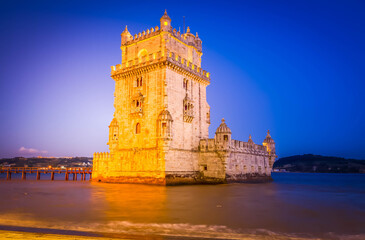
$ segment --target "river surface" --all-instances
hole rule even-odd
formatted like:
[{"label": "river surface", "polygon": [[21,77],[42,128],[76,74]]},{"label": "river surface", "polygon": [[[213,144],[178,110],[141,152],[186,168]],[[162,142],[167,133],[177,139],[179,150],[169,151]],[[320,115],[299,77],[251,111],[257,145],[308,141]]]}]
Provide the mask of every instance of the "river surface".
[{"label": "river surface", "polygon": [[258,184],[237,184],[178,186],[169,187],[144,185],[95,183],[88,181],[63,181],[64,176],[56,175],[56,181],[49,181],[50,177],[42,176],[43,180],[37,181],[31,176],[27,176],[27,180],[23,181],[13,173],[12,181],[7,181],[4,174],[0,175],[0,227],[28,227],[38,232],[37,228],[87,232],[117,237],[136,236],[159,239],[197,238],[252,239],[306,239],[310,238],[325,239],[365,239],[365,174],[322,174],[300,173],[273,173],[274,182]]}]

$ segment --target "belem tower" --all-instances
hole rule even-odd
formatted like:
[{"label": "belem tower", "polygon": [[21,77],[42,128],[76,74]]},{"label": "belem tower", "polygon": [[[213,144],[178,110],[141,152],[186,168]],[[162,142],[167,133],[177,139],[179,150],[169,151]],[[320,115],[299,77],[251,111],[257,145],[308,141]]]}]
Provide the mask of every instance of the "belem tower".
[{"label": "belem tower", "polygon": [[247,143],[231,139],[231,131],[223,119],[216,131],[213,140],[209,138],[208,130],[210,123],[210,108],[206,99],[206,88],[210,83],[210,74],[201,68],[202,42],[198,35],[193,35],[188,27],[186,33],[181,33],[172,27],[170,18],[165,11],[160,20],[160,25],[132,36],[126,27],[121,36],[122,63],[112,67],[111,76],[115,81],[114,104],[115,110],[114,115],[109,127],[109,144],[110,153],[95,153],[93,157],[93,180],[105,182],[157,184],[164,185],[266,181],[271,179],[271,169],[276,158],[275,149],[275,143],[268,132],[262,145],[255,144],[250,136]]}]

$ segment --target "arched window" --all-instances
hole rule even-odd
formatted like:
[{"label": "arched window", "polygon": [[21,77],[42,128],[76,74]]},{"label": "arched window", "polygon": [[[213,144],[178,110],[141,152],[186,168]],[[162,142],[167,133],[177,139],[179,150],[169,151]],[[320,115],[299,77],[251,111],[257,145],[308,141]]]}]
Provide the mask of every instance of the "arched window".
[{"label": "arched window", "polygon": [[136,103],[136,107],[139,107],[140,105],[139,100],[137,100]]},{"label": "arched window", "polygon": [[166,131],[167,127],[167,123],[163,122],[165,123],[162,123],[162,136],[164,136],[168,133]]},{"label": "arched window", "polygon": [[136,85],[135,86],[137,87],[141,87],[143,82],[142,81],[142,77],[138,78],[136,80]]},{"label": "arched window", "polygon": [[137,123],[136,125],[136,129],[135,130],[136,134],[139,134],[141,130],[141,128],[140,123]]},{"label": "arched window", "polygon": [[188,90],[188,80],[187,79],[183,79],[183,88],[186,90]]},{"label": "arched window", "polygon": [[142,59],[142,58],[147,56],[148,54],[147,50],[145,49],[141,49],[143,50],[140,50],[138,54],[138,58]]}]

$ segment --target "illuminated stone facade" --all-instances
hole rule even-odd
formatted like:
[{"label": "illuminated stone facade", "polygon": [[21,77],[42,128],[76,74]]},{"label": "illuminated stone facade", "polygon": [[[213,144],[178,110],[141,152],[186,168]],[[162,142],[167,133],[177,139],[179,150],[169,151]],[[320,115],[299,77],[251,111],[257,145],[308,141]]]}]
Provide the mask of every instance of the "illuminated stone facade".
[{"label": "illuminated stone facade", "polygon": [[182,34],[171,27],[171,20],[166,12],[160,20],[160,27],[152,28],[132,36],[126,27],[121,36],[122,63],[112,67],[111,76],[115,81],[114,105],[115,109],[114,117],[109,127],[109,144],[110,153],[95,153],[93,161],[93,177],[94,181],[159,184],[164,185],[206,183],[218,183],[259,179],[264,180],[269,179],[273,163],[275,159],[275,144],[270,136],[265,139],[265,146],[231,140],[231,132],[224,122],[218,128],[214,139],[208,139],[208,130],[210,123],[210,108],[206,100],[206,88],[210,83],[210,74],[201,68],[202,42],[197,34],[193,35],[188,28],[186,33]]}]

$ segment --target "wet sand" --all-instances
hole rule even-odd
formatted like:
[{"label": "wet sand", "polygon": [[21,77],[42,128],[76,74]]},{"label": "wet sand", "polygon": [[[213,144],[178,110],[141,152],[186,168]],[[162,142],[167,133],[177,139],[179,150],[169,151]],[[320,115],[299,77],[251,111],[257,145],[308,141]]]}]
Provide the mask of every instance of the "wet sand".
[{"label": "wet sand", "polygon": [[[123,236],[119,234],[116,234],[112,236],[106,236],[90,234],[91,233],[75,232],[76,231],[61,232],[58,230],[49,229],[47,230],[44,229],[39,232],[41,230],[35,228],[31,229],[25,229],[22,227],[17,227],[19,231],[0,230],[0,240],[4,239],[21,240],[35,240],[33,239],[42,240],[97,240],[151,240],[209,240],[210,238],[199,237],[199,238],[186,237],[166,236],[139,235],[132,236]],[[252,240],[306,240],[311,239],[313,240],[321,238],[303,238],[299,237],[279,236],[271,237],[273,236],[244,236],[246,237],[234,238],[229,239]],[[216,239],[227,239],[223,237],[221,238],[213,238]],[[52,233],[45,233],[47,232],[54,232]],[[4,226],[0,226],[1,229]]]},{"label": "wet sand", "polygon": [[6,231],[0,230],[0,239],[8,239],[21,240],[26,239],[26,240],[30,239],[45,240],[49,240],[53,239],[58,240],[84,240],[86,239],[93,240],[91,239],[110,240],[114,238],[94,237],[78,236],[70,235],[52,234],[38,233],[24,232],[10,231]]}]

